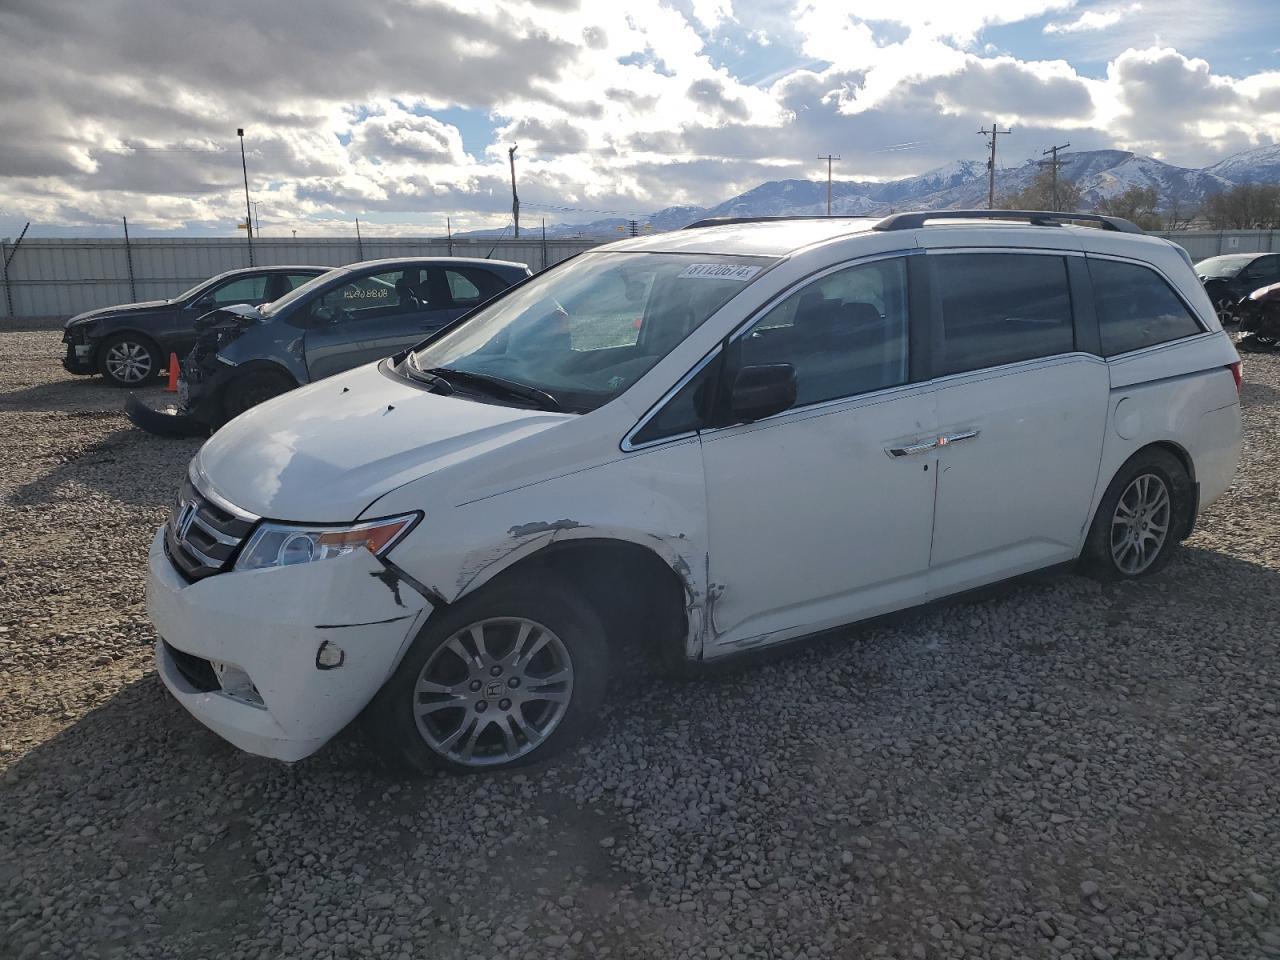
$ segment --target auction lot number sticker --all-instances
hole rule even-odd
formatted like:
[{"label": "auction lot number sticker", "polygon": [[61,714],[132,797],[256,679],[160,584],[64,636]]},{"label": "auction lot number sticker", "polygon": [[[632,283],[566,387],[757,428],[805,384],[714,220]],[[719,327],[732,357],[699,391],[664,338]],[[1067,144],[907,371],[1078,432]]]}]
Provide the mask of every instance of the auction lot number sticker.
[{"label": "auction lot number sticker", "polygon": [[723,280],[732,280],[742,282],[748,281],[758,273],[763,268],[753,265],[741,265],[717,263],[695,263],[686,268],[678,277],[683,278]]}]

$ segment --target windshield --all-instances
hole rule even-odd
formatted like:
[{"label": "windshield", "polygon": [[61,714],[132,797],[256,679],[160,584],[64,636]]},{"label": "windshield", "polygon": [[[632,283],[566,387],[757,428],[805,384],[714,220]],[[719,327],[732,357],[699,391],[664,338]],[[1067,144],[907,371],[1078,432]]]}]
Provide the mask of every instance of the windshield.
[{"label": "windshield", "polygon": [[1196,264],[1195,269],[1198,276],[1209,278],[1228,278],[1233,277],[1237,274],[1254,259],[1257,255],[1227,255],[1209,258]]},{"label": "windshield", "polygon": [[183,301],[195,296],[201,290],[212,285],[236,272],[237,271],[227,271],[197,283],[196,285],[182,293],[170,299],[170,302]]},{"label": "windshield", "polygon": [[425,371],[438,371],[447,381],[450,370],[507,381],[550,394],[560,408],[585,413],[620,395],[771,263],[769,258],[627,252],[623,253],[586,253],[529,281],[413,355],[415,367]]},{"label": "windshield", "polygon": [[347,272],[346,268],[337,268],[321,274],[289,291],[278,299],[268,304],[264,304],[260,309],[261,315],[265,317],[273,316],[288,305],[306,296],[329,281]]}]

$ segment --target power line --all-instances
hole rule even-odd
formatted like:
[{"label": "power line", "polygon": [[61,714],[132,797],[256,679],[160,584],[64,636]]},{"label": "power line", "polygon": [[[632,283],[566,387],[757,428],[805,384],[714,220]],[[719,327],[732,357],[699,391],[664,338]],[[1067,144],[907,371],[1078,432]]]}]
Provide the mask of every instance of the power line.
[{"label": "power line", "polygon": [[1042,152],[1042,156],[1052,156],[1050,160],[1036,161],[1040,167],[1049,166],[1052,172],[1051,206],[1052,212],[1058,212],[1060,208],[1058,189],[1058,170],[1060,165],[1065,162],[1058,159],[1058,151],[1068,148],[1072,144],[1068,143],[1058,146],[1054,146]]},{"label": "power line", "polygon": [[987,144],[991,153],[987,162],[989,183],[988,196],[988,209],[994,209],[997,142],[999,136],[1011,134],[1012,130],[1000,130],[997,123],[993,121],[991,130],[981,129],[977,132],[987,138]]},{"label": "power line", "polygon": [[821,156],[816,159],[822,160],[826,160],[828,165],[827,192],[827,201],[826,212],[827,216],[831,216],[832,206],[832,162],[835,160],[841,160],[843,157],[828,155],[824,157]]}]

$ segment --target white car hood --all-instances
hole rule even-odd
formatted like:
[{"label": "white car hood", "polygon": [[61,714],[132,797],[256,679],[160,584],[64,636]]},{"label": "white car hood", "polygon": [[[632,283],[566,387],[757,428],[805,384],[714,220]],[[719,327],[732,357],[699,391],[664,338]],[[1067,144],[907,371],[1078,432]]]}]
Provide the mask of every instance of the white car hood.
[{"label": "white car hood", "polygon": [[192,468],[198,484],[242,509],[269,519],[309,522],[345,522],[355,519],[370,503],[392,489],[437,470],[536,433],[570,419],[572,415],[517,408],[432,394],[416,385],[395,380],[370,365],[292,391],[248,411],[218,430],[197,455]]}]

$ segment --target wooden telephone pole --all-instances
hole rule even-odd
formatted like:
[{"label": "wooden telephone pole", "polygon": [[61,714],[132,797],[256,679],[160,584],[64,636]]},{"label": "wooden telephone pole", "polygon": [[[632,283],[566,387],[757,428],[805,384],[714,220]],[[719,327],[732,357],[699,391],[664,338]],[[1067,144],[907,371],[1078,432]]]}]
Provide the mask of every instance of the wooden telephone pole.
[{"label": "wooden telephone pole", "polygon": [[515,173],[514,158],[518,145],[513,144],[508,150],[511,171],[512,193],[513,203],[512,207],[514,226],[514,236],[517,240],[520,235],[519,212],[519,202],[516,187],[516,178]]},{"label": "wooden telephone pole", "polygon": [[988,209],[994,209],[997,140],[1000,135],[1007,135],[1012,133],[1012,129],[1000,130],[994,120],[991,130],[981,129],[977,132],[986,137],[990,153],[987,164],[988,170]]},{"label": "wooden telephone pole", "polygon": [[1038,161],[1038,166],[1050,166],[1052,182],[1051,194],[1052,212],[1059,212],[1060,208],[1058,189],[1058,171],[1060,164],[1064,162],[1058,159],[1058,151],[1068,148],[1072,144],[1068,143],[1058,146],[1054,146],[1042,152],[1042,156],[1051,156],[1051,159]]},{"label": "wooden telephone pole", "polygon": [[843,159],[839,156],[828,155],[818,157],[817,159],[827,161],[828,167],[827,190],[826,215],[831,217],[832,207],[832,165],[833,161]]}]

